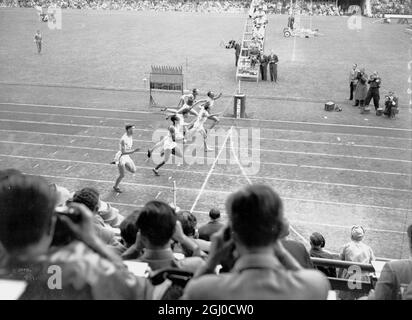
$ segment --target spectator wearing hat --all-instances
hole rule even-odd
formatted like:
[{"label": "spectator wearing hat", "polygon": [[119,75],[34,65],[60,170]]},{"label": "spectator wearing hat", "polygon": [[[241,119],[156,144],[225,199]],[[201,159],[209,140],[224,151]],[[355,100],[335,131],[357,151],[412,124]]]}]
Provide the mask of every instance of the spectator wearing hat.
[{"label": "spectator wearing hat", "polygon": [[[366,264],[371,264],[371,262],[375,260],[375,256],[371,247],[365,244],[363,241],[365,234],[365,229],[361,226],[356,225],[351,228],[351,241],[343,246],[340,255],[340,259],[344,261],[348,261]],[[347,300],[356,299],[364,295],[360,293],[350,292],[346,292],[342,291],[340,295],[341,298]],[[354,274],[350,274],[347,269],[340,269],[339,273],[342,278],[348,279]],[[361,281],[369,281],[369,272],[362,271],[360,278]]]},{"label": "spectator wearing hat", "polygon": [[211,241],[210,240],[211,235],[215,233],[225,226],[225,225],[221,220],[221,215],[220,210],[216,209],[217,208],[213,208],[209,211],[209,215],[210,221],[200,227],[199,227],[198,231],[199,235],[199,238],[207,241]]},{"label": "spectator wearing hat", "polygon": [[[330,288],[327,278],[319,271],[302,269],[298,262],[290,255],[279,240],[284,224],[283,208],[281,198],[267,185],[250,185],[232,194],[228,199],[226,203],[230,227],[222,229],[212,236],[211,250],[205,266],[200,269],[192,280],[186,286],[183,299],[196,300],[265,300],[308,299],[326,299]],[[216,267],[224,261],[234,256],[235,251],[237,258],[234,265],[230,272],[215,274]]]},{"label": "spectator wearing hat", "polygon": [[[317,232],[314,232],[310,237],[310,244],[311,248],[309,252],[310,256],[312,257],[326,259],[339,259],[339,255],[335,254],[335,255],[329,252],[324,249],[326,243],[324,238],[323,235]],[[325,274],[326,276],[331,277],[336,277],[337,275],[336,268],[332,267],[324,267],[318,266],[317,269]]]},{"label": "spectator wearing hat", "polygon": [[405,259],[390,261],[385,264],[382,270],[378,281],[375,286],[375,290],[370,293],[369,298],[371,300],[399,300],[403,298],[407,295],[407,288],[410,283],[412,283],[412,225],[410,225],[407,230],[408,239],[411,256],[409,259]]}]

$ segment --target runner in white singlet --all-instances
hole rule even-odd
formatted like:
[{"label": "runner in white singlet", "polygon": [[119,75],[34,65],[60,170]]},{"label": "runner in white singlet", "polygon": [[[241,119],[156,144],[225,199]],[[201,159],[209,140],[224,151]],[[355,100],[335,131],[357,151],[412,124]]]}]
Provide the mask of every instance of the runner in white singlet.
[{"label": "runner in white singlet", "polygon": [[172,115],[170,119],[172,123],[168,129],[168,133],[163,140],[161,140],[163,147],[163,154],[164,158],[162,162],[157,165],[152,171],[158,176],[159,175],[158,171],[169,159],[171,155],[177,156],[179,157],[183,157],[182,152],[178,146],[177,142],[184,140],[183,129],[184,125],[183,121],[183,117],[176,115]]},{"label": "runner in white singlet", "polygon": [[121,182],[125,175],[125,170],[126,170],[132,173],[136,173],[136,167],[133,161],[130,156],[132,154],[140,150],[140,148],[133,149],[133,139],[132,137],[133,133],[134,125],[126,125],[125,127],[126,133],[121,137],[119,145],[119,150],[116,154],[112,163],[113,164],[117,164],[119,172],[119,175],[117,179],[113,188],[116,192],[122,192],[119,186],[120,182]]},{"label": "runner in white singlet", "polygon": [[204,127],[205,122],[212,117],[217,115],[211,114],[209,113],[210,109],[210,103],[206,102],[199,113],[197,119],[186,133],[186,137],[185,135],[186,140],[192,139],[194,137],[198,134],[202,136],[204,144],[204,147],[206,151],[211,151],[212,149],[208,147],[207,142],[207,132],[205,128]]}]

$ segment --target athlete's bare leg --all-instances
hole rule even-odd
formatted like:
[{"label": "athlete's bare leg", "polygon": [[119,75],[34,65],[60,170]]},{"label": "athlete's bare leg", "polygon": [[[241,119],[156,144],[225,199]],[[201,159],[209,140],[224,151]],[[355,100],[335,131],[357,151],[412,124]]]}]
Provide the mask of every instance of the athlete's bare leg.
[{"label": "athlete's bare leg", "polygon": [[[158,170],[165,164],[166,164],[172,154],[172,150],[168,149],[164,150],[164,157],[163,161],[156,166],[152,171],[158,176],[159,175]],[[174,150],[174,156],[181,157],[183,157],[182,153],[178,147],[175,147]]]},{"label": "athlete's bare leg", "polygon": [[116,178],[115,186],[114,184],[113,189],[117,192],[121,192],[121,191],[119,187],[120,182],[121,182],[125,175],[125,167],[119,163],[118,166],[119,175],[117,179]]},{"label": "athlete's bare leg", "polygon": [[219,122],[220,121],[218,117],[214,116],[209,117],[207,118],[213,121],[213,122],[209,129],[210,130],[214,128]]}]

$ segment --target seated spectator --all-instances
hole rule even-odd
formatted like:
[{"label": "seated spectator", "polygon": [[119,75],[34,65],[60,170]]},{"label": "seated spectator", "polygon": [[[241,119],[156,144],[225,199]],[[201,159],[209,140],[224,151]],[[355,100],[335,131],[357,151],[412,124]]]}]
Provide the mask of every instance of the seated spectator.
[{"label": "seated spectator", "polygon": [[[177,218],[180,222],[182,226],[182,229],[185,235],[193,240],[199,247],[204,253],[208,253],[210,249],[210,243],[211,242],[200,239],[198,239],[198,234],[196,229],[197,221],[196,217],[191,213],[188,211],[181,211],[177,213]],[[193,253],[186,250],[182,250],[186,257],[187,256],[191,256]]]},{"label": "seated spectator", "polygon": [[[375,260],[375,257],[372,249],[362,241],[365,235],[365,229],[361,226],[353,226],[351,230],[351,241],[343,246],[340,255],[340,259],[344,261],[349,261],[367,264],[371,264],[371,262]],[[342,291],[340,295],[341,299],[356,299],[364,295],[363,294],[354,292],[346,292]],[[339,271],[340,275],[339,276],[348,280],[353,274],[348,273],[348,269],[340,269]],[[360,278],[361,281],[370,281],[369,273],[363,271]]]},{"label": "seated spectator", "polygon": [[120,224],[123,220],[125,218],[119,214],[119,210],[118,209],[111,206],[110,204],[99,199],[98,212],[98,213],[102,218],[105,224],[110,226],[114,228],[119,228]]},{"label": "seated spectator", "polygon": [[49,185],[52,191],[56,193],[56,198],[57,198],[56,202],[56,206],[64,206],[68,200],[72,199],[74,193],[69,191],[68,189],[61,186],[59,186],[54,183],[53,183]]},{"label": "seated spectator", "polygon": [[[320,233],[316,232],[310,236],[310,243],[311,247],[310,252],[309,251],[311,257],[327,259],[339,259],[339,256],[337,254],[335,255],[328,252],[324,249],[326,243],[324,237]],[[325,274],[326,276],[331,277],[336,277],[337,275],[336,268],[332,267],[324,267],[318,266],[317,269]]]},{"label": "seated spectator", "polygon": [[[230,196],[226,204],[226,210],[229,216],[230,227],[222,229],[213,235],[211,249],[206,265],[201,268],[185,288],[184,299],[214,300],[218,299],[233,300],[267,299],[271,300],[284,299],[326,299],[330,288],[328,280],[321,272],[313,270],[304,270],[294,258],[288,253],[279,240],[284,224],[283,208],[281,199],[269,186],[261,185],[252,185],[244,188]],[[234,249],[239,256],[231,272],[215,275],[215,269],[222,261],[233,255]]]},{"label": "seated spectator", "polygon": [[84,188],[79,191],[75,192],[73,197],[72,202],[84,204],[93,214],[94,225],[95,225],[97,235],[103,240],[103,242],[110,246],[120,254],[126,250],[120,243],[120,238],[116,235],[119,234],[120,236],[120,230],[116,230],[105,224],[101,216],[97,214],[99,207],[98,208],[99,200],[99,195],[98,191],[93,188]]},{"label": "seated spectator", "polygon": [[387,262],[382,269],[378,282],[376,283],[374,292],[370,292],[369,299],[372,300],[401,300],[404,296],[407,290],[408,285],[412,282],[412,225],[410,225],[407,230],[409,245],[411,256],[409,259],[396,260]]},{"label": "seated spectator", "polygon": [[135,244],[138,231],[137,224],[137,220],[140,214],[140,210],[136,210],[124,218],[119,227],[120,229],[121,241],[123,245],[127,248],[131,247],[134,243]]},{"label": "seated spectator", "polygon": [[205,262],[199,257],[191,257],[180,260],[176,259],[171,248],[171,243],[172,239],[179,243],[196,254],[200,252],[199,247],[184,234],[180,223],[177,219],[176,214],[172,208],[166,203],[158,201],[149,201],[141,211],[137,221],[137,226],[139,230],[136,241],[141,243],[136,245],[137,250],[143,249],[143,254],[137,260],[143,262],[147,262],[153,271],[164,268],[179,268],[186,271],[194,272]]},{"label": "seated spectator", "polygon": [[12,176],[15,175],[22,175],[22,173],[18,170],[11,168],[8,169],[0,170],[0,182],[7,180]]},{"label": "seated spectator", "polygon": [[291,239],[287,239],[290,233],[289,225],[289,221],[284,217],[284,227],[281,232],[280,237],[283,247],[287,250],[300,265],[302,267],[306,269],[313,269],[314,267],[311,261],[309,253],[303,243]]},{"label": "seated spectator", "polygon": [[209,215],[210,221],[203,225],[198,229],[199,237],[199,238],[207,241],[211,241],[210,240],[211,235],[218,231],[226,225],[221,221],[221,215],[219,210],[213,208],[209,211]]},{"label": "seated spectator", "polygon": [[[54,250],[49,250],[53,237],[56,217],[54,213],[56,201],[56,195],[50,192],[49,184],[41,178],[30,176],[16,175],[7,180],[0,183],[0,241],[6,251],[7,256],[0,268],[0,277],[5,279],[25,281],[28,285],[20,299],[139,299],[145,296],[141,289],[147,284],[146,280],[142,278],[137,278],[127,271],[119,258],[106,248],[103,242],[96,235],[92,220],[92,213],[83,205],[74,203],[70,205],[71,214],[75,214],[78,218],[76,223],[66,216],[60,218],[66,223],[79,240],[75,240],[68,245]],[[49,266],[57,267],[61,272],[61,281],[55,281],[61,285],[59,290],[49,287],[50,277],[59,273],[50,274]],[[22,205],[21,199],[25,199],[29,205]]]}]

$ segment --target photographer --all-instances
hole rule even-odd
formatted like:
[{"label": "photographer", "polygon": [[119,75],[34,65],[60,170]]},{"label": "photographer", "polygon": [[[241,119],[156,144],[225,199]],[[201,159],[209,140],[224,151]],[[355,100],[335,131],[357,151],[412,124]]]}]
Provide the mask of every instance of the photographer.
[{"label": "photographer", "polygon": [[[326,299],[330,286],[326,277],[318,271],[302,269],[298,262],[290,255],[279,240],[284,224],[283,208],[281,199],[269,186],[261,185],[250,185],[232,194],[227,201],[226,205],[231,226],[220,230],[212,236],[211,249],[205,266],[201,268],[185,288],[184,299],[197,299],[201,300],[214,299],[236,300],[255,299],[259,300],[268,299],[272,300],[295,299]],[[228,273],[215,274],[216,267],[226,261],[233,259],[236,255],[238,257],[232,270]]]},{"label": "photographer", "polygon": [[365,101],[365,106],[369,106],[369,104],[372,98],[373,98],[374,105],[376,111],[379,107],[379,101],[380,99],[379,90],[381,83],[381,79],[376,71],[370,76],[370,79],[368,80],[369,88]]},{"label": "photographer", "polygon": [[356,77],[357,83],[355,91],[355,104],[352,106],[359,106],[360,108],[364,108],[365,104],[365,100],[367,95],[367,83],[368,79],[364,68],[361,68],[359,72],[357,73]]},{"label": "photographer", "polygon": [[[26,281],[27,287],[20,299],[138,299],[144,296],[141,289],[146,280],[142,278],[137,278],[128,272],[119,258],[109,250],[96,235],[92,219],[92,213],[84,205],[72,203],[67,211],[58,215],[54,211],[57,197],[52,193],[46,181],[39,177],[16,175],[0,183],[0,241],[6,251],[6,257],[0,267],[0,277],[12,280],[19,280]],[[65,223],[72,232],[76,239],[66,246],[50,249],[53,238],[57,219]]]},{"label": "photographer", "polygon": [[385,95],[385,107],[384,114],[388,116],[390,118],[394,118],[398,107],[398,99],[395,95],[393,91],[390,91],[386,97]]}]

